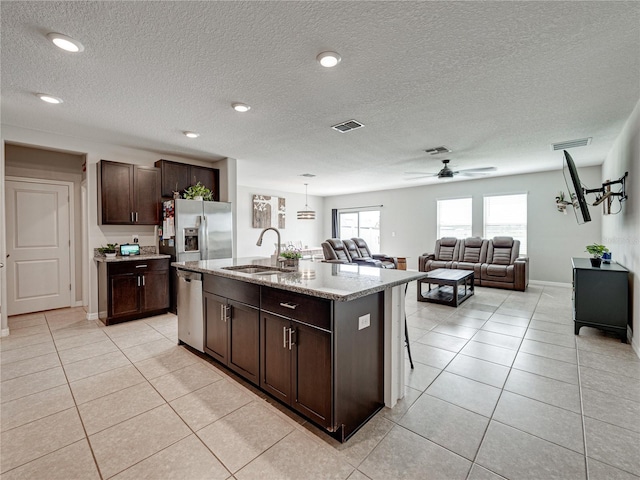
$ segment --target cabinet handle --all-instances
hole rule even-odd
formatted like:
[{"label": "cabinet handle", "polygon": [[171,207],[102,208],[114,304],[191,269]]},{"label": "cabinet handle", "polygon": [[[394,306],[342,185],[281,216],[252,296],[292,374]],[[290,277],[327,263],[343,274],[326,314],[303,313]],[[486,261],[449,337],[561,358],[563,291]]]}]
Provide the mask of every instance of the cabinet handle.
[{"label": "cabinet handle", "polygon": [[295,310],[298,305],[297,304],[293,304],[288,302],[287,302],[280,303],[280,306],[285,307],[290,309]]},{"label": "cabinet handle", "polygon": [[142,286],[145,286],[145,276],[142,276]]},{"label": "cabinet handle", "polygon": [[220,307],[220,320],[226,322],[226,306],[223,304],[221,304]]},{"label": "cabinet handle", "polygon": [[283,327],[283,348],[287,349],[287,327]]},{"label": "cabinet handle", "polygon": [[130,217],[132,224],[134,221],[134,212],[130,212]]},{"label": "cabinet handle", "polygon": [[147,268],[147,264],[138,264],[140,265],[136,265],[135,268]]},{"label": "cabinet handle", "polygon": [[137,280],[137,286],[140,287],[140,278],[138,275]]},{"label": "cabinet handle", "polygon": [[135,222],[138,222],[138,212],[135,212]]},{"label": "cabinet handle", "polygon": [[292,339],[292,335],[295,333],[292,328],[289,328],[289,350],[292,350],[292,343],[293,345]]}]

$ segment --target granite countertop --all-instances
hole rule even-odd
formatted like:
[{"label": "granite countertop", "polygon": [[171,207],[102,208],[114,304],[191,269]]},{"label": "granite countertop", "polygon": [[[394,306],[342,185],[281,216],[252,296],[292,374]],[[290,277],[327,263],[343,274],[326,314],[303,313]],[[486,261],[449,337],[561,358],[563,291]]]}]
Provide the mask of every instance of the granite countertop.
[{"label": "granite countertop", "polygon": [[186,262],[175,262],[170,265],[180,269],[209,274],[300,293],[331,300],[348,301],[382,291],[388,288],[426,277],[428,272],[407,271],[392,269],[385,269],[355,265],[338,264],[301,260],[297,269],[293,271],[278,271],[254,274],[233,270],[227,270],[223,267],[244,265],[271,266],[271,259],[262,257],[248,257]]},{"label": "granite countertop", "polygon": [[158,259],[171,258],[171,255],[162,254],[139,254],[141,255],[122,256],[118,255],[115,257],[107,257],[100,255],[94,256],[94,260],[100,262],[104,262],[108,263],[115,262],[140,261]]}]

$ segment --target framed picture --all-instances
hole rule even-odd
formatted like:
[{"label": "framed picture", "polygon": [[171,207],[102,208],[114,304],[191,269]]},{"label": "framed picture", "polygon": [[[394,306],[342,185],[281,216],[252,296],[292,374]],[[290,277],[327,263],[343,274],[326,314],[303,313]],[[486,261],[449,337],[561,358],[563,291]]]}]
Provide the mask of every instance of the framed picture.
[{"label": "framed picture", "polygon": [[280,229],[285,229],[285,213],[286,209],[285,202],[285,198],[273,196],[253,194],[253,228],[261,228],[274,227]]}]

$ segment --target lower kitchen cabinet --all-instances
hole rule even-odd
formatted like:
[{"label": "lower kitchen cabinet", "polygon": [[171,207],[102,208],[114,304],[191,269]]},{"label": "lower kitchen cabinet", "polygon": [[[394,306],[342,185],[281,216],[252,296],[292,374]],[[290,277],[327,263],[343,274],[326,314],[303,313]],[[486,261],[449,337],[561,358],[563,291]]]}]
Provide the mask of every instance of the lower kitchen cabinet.
[{"label": "lower kitchen cabinet", "polygon": [[206,275],[203,288],[205,327],[205,352],[220,362],[257,385],[259,380],[259,286],[225,278]]},{"label": "lower kitchen cabinet", "polygon": [[281,401],[287,404],[325,428],[333,429],[331,412],[332,398],[331,380],[332,376],[331,347],[331,333],[304,324],[294,320],[263,312],[261,316],[262,342],[261,380],[260,385],[263,389]]},{"label": "lower kitchen cabinet", "polygon": [[99,317],[101,321],[107,325],[164,313],[169,309],[169,258],[161,259],[109,262],[98,262],[98,289]]}]

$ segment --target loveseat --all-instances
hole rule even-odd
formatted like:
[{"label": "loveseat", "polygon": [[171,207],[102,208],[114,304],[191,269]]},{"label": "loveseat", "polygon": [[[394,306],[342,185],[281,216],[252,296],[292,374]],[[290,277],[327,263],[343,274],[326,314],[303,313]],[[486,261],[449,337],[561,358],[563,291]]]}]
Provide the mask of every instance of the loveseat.
[{"label": "loveseat", "polygon": [[474,271],[474,284],[479,286],[494,287],[522,291],[528,287],[529,267],[529,258],[519,256],[520,241],[507,236],[499,236],[489,240],[476,237],[461,239],[453,237],[444,237],[436,241],[434,252],[421,255],[418,262],[419,270],[425,272],[441,268],[468,270]]}]

